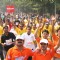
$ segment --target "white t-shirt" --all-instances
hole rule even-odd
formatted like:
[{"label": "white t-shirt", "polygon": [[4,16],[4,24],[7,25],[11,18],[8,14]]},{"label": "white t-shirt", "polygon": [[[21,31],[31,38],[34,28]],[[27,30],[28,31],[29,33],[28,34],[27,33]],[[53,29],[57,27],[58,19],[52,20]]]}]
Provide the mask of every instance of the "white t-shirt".
[{"label": "white t-shirt", "polygon": [[32,32],[29,36],[27,33],[23,33],[22,35],[24,39],[24,46],[31,49],[35,50],[35,47],[33,41],[35,41],[35,37],[33,33]]}]

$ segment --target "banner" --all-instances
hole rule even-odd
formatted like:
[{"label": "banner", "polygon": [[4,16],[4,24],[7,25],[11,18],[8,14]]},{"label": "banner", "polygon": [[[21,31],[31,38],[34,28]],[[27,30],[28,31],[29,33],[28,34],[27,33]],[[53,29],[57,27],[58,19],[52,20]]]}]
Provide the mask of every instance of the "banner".
[{"label": "banner", "polygon": [[10,5],[7,5],[6,8],[6,12],[9,13],[13,13],[14,11],[14,6]]}]

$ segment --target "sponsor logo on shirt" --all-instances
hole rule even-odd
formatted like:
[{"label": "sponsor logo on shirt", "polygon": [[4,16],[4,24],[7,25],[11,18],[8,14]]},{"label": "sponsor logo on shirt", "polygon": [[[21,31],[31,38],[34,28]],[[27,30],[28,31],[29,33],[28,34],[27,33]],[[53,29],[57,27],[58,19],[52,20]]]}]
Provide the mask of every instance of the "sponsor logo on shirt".
[{"label": "sponsor logo on shirt", "polygon": [[26,56],[21,56],[19,57],[15,56],[15,60],[24,60]]}]

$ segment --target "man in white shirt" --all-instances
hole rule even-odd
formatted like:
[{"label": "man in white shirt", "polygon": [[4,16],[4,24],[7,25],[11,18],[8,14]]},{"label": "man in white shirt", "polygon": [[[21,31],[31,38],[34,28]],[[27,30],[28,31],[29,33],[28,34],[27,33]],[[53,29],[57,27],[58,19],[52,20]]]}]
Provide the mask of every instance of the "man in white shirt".
[{"label": "man in white shirt", "polygon": [[35,37],[33,33],[31,33],[31,27],[29,26],[27,26],[27,32],[22,34],[23,38],[24,36],[24,42],[25,40],[24,45],[24,46],[33,50],[34,51],[37,45],[36,42]]}]

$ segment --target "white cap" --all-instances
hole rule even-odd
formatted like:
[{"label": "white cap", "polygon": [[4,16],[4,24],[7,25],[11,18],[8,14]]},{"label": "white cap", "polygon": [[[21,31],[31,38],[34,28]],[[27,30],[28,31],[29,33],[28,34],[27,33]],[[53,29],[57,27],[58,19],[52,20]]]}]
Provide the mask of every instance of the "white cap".
[{"label": "white cap", "polygon": [[47,39],[42,39],[41,38],[40,43],[46,43],[47,45],[48,41]]},{"label": "white cap", "polygon": [[23,36],[19,35],[17,35],[16,37],[16,41],[18,39],[24,40]]}]

